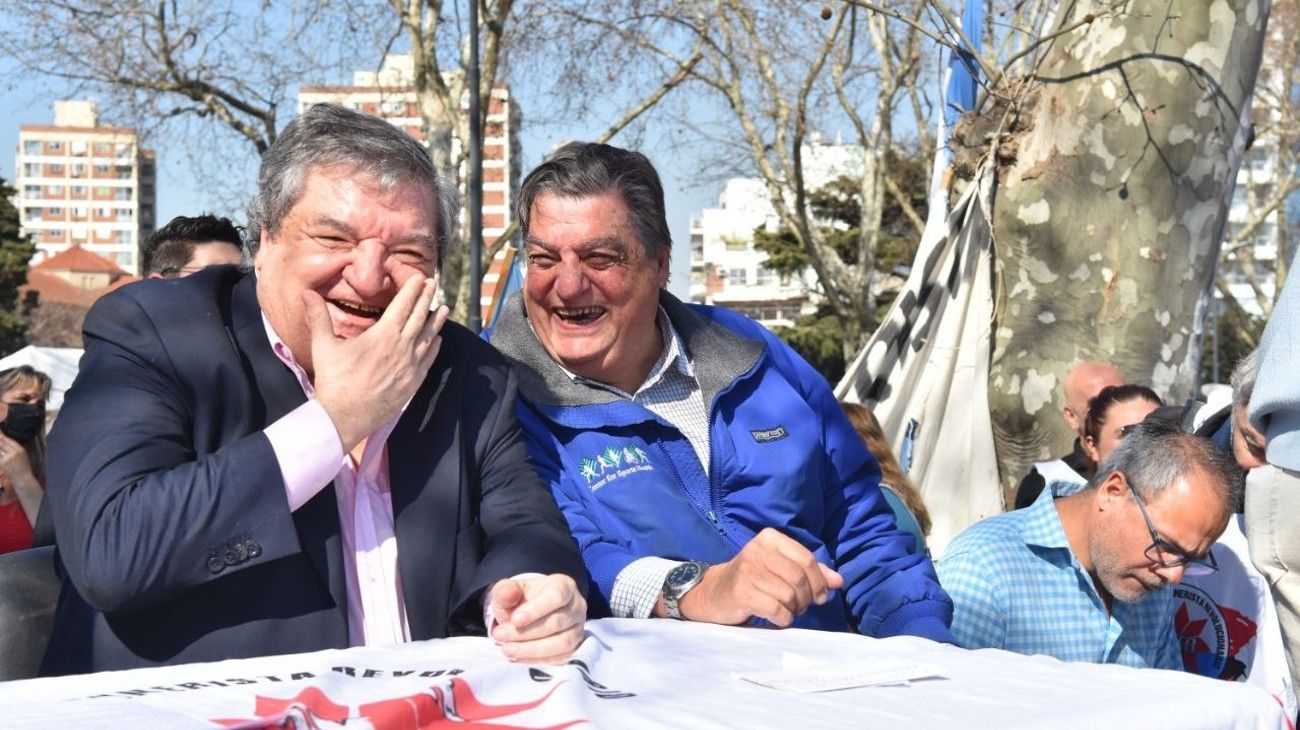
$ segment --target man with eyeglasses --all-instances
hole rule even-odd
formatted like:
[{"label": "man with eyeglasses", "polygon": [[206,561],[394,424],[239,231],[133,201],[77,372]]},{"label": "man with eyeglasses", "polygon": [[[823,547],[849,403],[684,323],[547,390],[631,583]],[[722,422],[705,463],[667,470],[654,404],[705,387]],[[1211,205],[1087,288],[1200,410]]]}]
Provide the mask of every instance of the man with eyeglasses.
[{"label": "man with eyeglasses", "polygon": [[1026,654],[1046,654],[1064,660],[1174,669],[1183,667],[1173,622],[1172,585],[1187,575],[1216,571],[1217,565],[1208,550],[1225,528],[1243,487],[1244,474],[1229,454],[1208,441],[1156,423],[1143,423],[1128,433],[1081,492],[1055,500],[1047,490],[1028,508],[986,519],[967,529],[952,542],[937,567],[941,583],[955,602],[953,632],[966,648],[999,648]]}]

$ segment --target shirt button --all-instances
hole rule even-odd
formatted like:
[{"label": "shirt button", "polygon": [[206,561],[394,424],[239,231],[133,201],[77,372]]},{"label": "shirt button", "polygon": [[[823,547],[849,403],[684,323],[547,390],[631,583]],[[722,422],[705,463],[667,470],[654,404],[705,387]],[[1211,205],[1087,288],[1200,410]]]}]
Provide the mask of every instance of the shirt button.
[{"label": "shirt button", "polygon": [[245,543],[248,559],[256,558],[262,554],[262,549],[259,543],[252,539],[248,539]]},{"label": "shirt button", "polygon": [[207,561],[207,566],[211,573],[217,574],[223,571],[226,566],[226,564],[222,557],[215,555],[211,555]]}]

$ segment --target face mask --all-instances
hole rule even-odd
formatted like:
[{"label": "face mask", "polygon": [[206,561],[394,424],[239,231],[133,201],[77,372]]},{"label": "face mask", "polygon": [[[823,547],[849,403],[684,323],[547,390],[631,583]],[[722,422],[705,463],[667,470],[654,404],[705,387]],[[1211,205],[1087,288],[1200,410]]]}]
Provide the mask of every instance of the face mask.
[{"label": "face mask", "polygon": [[35,437],[44,423],[45,412],[44,405],[40,403],[33,404],[17,403],[8,405],[8,415],[0,425],[0,432],[13,439],[20,442],[27,442]]}]

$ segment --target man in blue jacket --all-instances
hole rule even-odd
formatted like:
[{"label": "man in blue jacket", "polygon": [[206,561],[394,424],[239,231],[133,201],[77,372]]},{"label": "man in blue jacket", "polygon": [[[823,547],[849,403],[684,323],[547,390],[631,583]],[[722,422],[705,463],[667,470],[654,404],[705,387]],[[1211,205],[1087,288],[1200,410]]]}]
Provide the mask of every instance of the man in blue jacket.
[{"label": "man in blue jacket", "polygon": [[908,634],[951,642],[952,603],[939,585],[929,559],[912,552],[911,537],[898,530],[879,488],[879,468],[845,419],[824,379],[786,345],[753,321],[726,309],[684,304],[662,289],[668,280],[670,240],[659,176],[644,155],[604,145],[574,143],[564,147],[525,178],[518,205],[526,258],[525,290],[506,304],[491,341],[519,367],[519,416],[531,455],[570,524],[598,592],[592,611],[623,617],[665,617],[728,624],[757,623],[858,632],[879,637]]}]

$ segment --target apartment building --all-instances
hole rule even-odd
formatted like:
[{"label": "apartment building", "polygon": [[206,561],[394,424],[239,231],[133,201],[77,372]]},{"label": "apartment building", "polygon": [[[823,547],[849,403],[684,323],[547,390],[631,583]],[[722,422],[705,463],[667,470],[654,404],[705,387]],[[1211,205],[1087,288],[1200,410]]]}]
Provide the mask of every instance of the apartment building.
[{"label": "apartment building", "polygon": [[[410,54],[389,54],[378,71],[356,71],[351,86],[302,86],[297,99],[299,113],[315,103],[334,103],[383,118],[422,142],[426,140],[413,83],[415,68]],[[513,207],[521,177],[520,166],[521,154],[517,134],[520,116],[507,87],[499,84],[493,89],[490,99],[486,100],[488,111],[483,140],[483,196],[482,213],[484,246],[489,246],[505,232],[513,216]],[[489,306],[499,274],[498,265],[490,268],[483,280],[483,307]],[[459,157],[466,141],[453,138],[453,158]],[[461,114],[468,114],[468,97],[461,100]],[[463,168],[458,178],[465,180],[467,176]],[[463,200],[465,192],[463,186],[460,192]]]},{"label": "apartment building", "polygon": [[[690,218],[691,272],[690,299],[695,302],[722,306],[738,311],[768,327],[793,325],[799,317],[815,312],[821,297],[815,272],[809,268],[799,274],[782,277],[765,266],[767,254],[754,246],[754,231],[760,228],[772,233],[780,229],[780,223],[765,182],[756,178],[733,178],[726,181],[717,206],[700,211]],[[866,153],[861,147],[828,140],[813,134],[803,148],[804,180],[809,189],[821,188],[842,175],[861,176]]]},{"label": "apartment building", "polygon": [[153,231],[155,223],[155,157],[152,150],[141,148],[136,130],[99,125],[97,105],[93,101],[67,100],[53,103],[53,125],[20,125],[15,168],[16,205],[24,234],[32,235],[37,247],[34,265],[76,245],[116,264],[127,272],[138,273],[140,242]]}]

